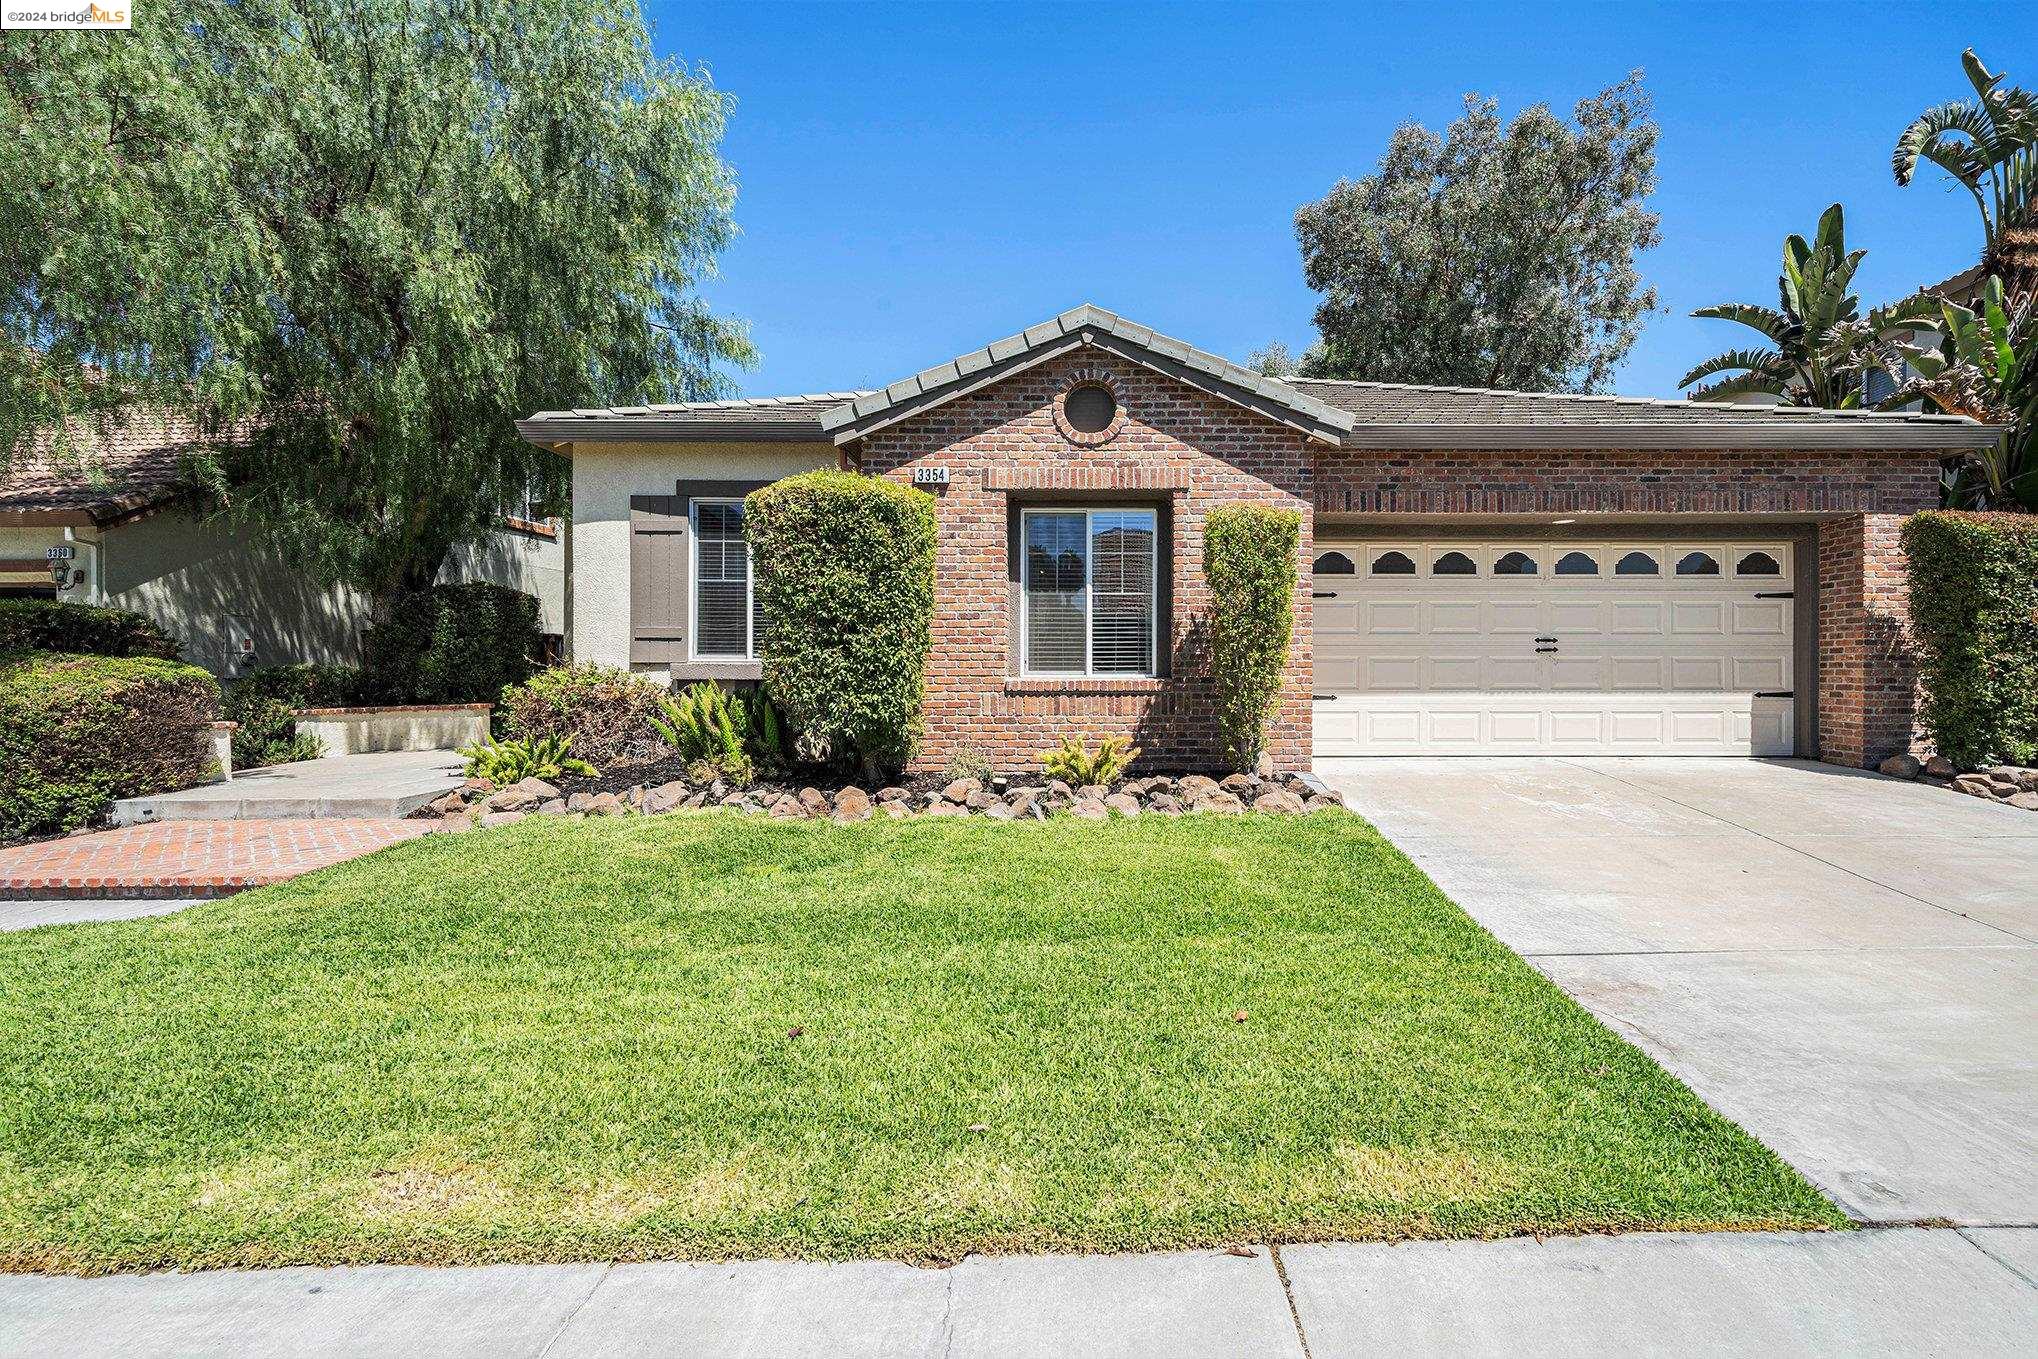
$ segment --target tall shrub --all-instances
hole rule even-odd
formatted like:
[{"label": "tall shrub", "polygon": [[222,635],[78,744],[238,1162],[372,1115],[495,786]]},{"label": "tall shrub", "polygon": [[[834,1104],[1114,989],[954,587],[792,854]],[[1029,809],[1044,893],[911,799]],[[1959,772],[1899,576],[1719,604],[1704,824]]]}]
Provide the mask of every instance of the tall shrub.
[{"label": "tall shrub", "polygon": [[179,658],[179,644],[146,616],[130,611],[45,600],[0,600],[0,652],[31,651],[118,656],[149,656],[173,660]]},{"label": "tall shrub", "polygon": [[764,687],[797,735],[797,750],[807,759],[852,761],[871,777],[904,764],[919,738],[933,601],[936,523],[932,496],[887,480],[838,471],[820,471],[790,477],[749,495],[744,520],[765,624],[761,647]]},{"label": "tall shrub", "polygon": [[76,828],[98,819],[115,799],[167,791],[197,783],[208,775],[212,761],[204,738],[218,708],[219,688],[211,676],[196,667],[157,658],[18,653],[0,658],[0,839]]},{"label": "tall shrub", "polygon": [[2028,765],[2038,758],[2038,516],[1985,513],[1929,512],[1913,516],[1902,528],[1902,543],[1908,559],[1911,626],[1918,651],[1923,692],[1919,718],[1940,754],[1965,769],[2005,761]]},{"label": "tall shrub", "polygon": [[494,703],[504,688],[530,677],[540,644],[538,603],[532,596],[494,584],[472,582],[436,586],[397,597],[384,618],[364,636],[364,690],[376,701],[399,704]]},{"label": "tall shrub", "polygon": [[1264,745],[1264,727],[1279,697],[1293,627],[1293,597],[1298,575],[1300,514],[1292,510],[1243,505],[1215,509],[1206,517],[1204,533],[1204,571],[1211,595],[1210,630],[1211,669],[1221,730],[1233,760],[1242,766],[1255,763]]}]

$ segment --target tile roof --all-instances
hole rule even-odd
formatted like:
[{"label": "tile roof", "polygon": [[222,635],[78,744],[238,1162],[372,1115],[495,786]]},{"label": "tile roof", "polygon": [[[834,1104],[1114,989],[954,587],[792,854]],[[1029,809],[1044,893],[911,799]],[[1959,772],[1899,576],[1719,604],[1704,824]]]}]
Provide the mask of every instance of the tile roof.
[{"label": "tile roof", "polygon": [[1925,450],[1973,449],[1993,444],[1996,432],[1962,418],[1935,414],[1839,411],[1610,396],[1588,396],[1265,376],[1086,303],[1038,325],[878,390],[539,413],[517,424],[526,439],[555,446],[580,441],[786,441],[848,443],[1061,353],[1089,345],[1137,361],[1334,445],[1359,448],[1714,447],[1797,449],[1886,447]]},{"label": "tile roof", "polygon": [[157,411],[130,414],[107,429],[83,432],[71,454],[62,457],[53,451],[50,438],[41,439],[0,468],[0,523],[103,523],[168,500],[183,487],[183,460],[197,446],[198,428],[188,420]]}]

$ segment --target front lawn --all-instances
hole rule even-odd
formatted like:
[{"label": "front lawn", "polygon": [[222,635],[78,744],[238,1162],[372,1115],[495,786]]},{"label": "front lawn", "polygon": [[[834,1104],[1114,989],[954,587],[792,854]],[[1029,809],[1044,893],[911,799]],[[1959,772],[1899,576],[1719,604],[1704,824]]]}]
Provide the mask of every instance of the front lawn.
[{"label": "front lawn", "polygon": [[65,1270],[301,1262],[763,1256],[953,1258],[971,1250],[1117,1250],[1233,1242],[1639,1228],[1830,1226],[1845,1220],[1796,1174],[1492,940],[1362,820],[1344,814],[1022,825],[969,822],[782,823],[709,814],[567,822],[425,838],[307,878],[154,920],[0,935],[0,1268]]}]

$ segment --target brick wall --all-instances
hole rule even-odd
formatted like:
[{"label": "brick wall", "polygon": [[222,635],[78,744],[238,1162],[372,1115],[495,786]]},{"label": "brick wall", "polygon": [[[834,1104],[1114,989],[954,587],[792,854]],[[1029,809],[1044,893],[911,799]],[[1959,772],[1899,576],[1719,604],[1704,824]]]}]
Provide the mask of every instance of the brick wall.
[{"label": "brick wall", "polygon": [[[913,467],[946,466],[952,480],[937,491],[940,537],[924,743],[916,767],[939,769],[965,740],[1002,768],[1037,768],[1038,755],[1067,734],[1125,733],[1144,750],[1146,766],[1216,767],[1224,753],[1213,714],[1203,637],[1209,594],[1201,571],[1203,518],[1212,507],[1244,501],[1291,507],[1304,512],[1303,562],[1309,558],[1308,508],[1311,446],[1302,435],[1138,366],[1092,352],[1053,360],[860,441],[853,451],[863,470],[910,482]],[[1165,622],[1166,674],[1160,679],[1096,680],[1029,679],[1018,676],[1012,639],[1008,514],[1013,505],[1107,504],[1164,504],[1171,606]],[[1268,732],[1268,750],[1282,768],[1307,769],[1310,758],[1310,602],[1306,572],[1298,572],[1296,624],[1286,685]],[[1104,379],[1117,389],[1124,422],[1108,440],[1086,447],[1056,423],[1055,398],[1077,380]]]},{"label": "brick wall", "polygon": [[1319,513],[1508,514],[1609,513],[1682,514],[1908,512],[1937,505],[1939,468],[1930,456],[1836,452],[1581,449],[1577,450],[1332,450],[1322,455],[1312,498]]},{"label": "brick wall", "polygon": [[1874,765],[1890,754],[1923,749],[1915,728],[1916,674],[1909,648],[1907,625],[1908,581],[1898,538],[1902,514],[1870,514],[1823,521],[1819,529],[1820,650],[1817,679],[1820,715],[1820,759],[1857,767]]}]

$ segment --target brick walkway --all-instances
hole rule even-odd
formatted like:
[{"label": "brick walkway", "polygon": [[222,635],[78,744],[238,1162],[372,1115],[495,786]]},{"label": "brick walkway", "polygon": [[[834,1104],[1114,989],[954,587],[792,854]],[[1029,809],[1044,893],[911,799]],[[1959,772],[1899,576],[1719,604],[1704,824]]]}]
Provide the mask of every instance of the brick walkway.
[{"label": "brick walkway", "polygon": [[0,850],[0,899],[58,899],[216,896],[285,879],[367,854],[430,831],[430,822],[385,819],[294,819],[290,820],[172,821],[132,826]]}]

